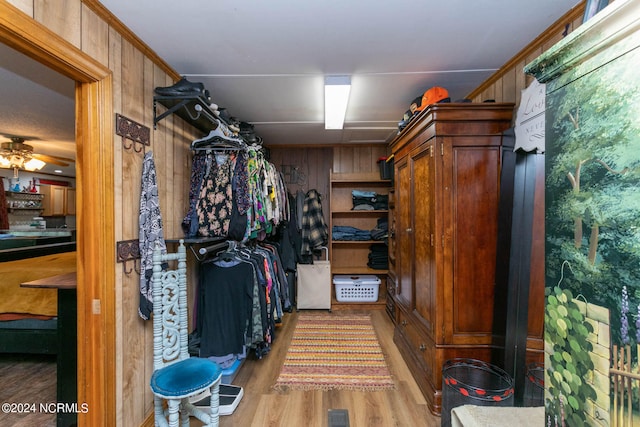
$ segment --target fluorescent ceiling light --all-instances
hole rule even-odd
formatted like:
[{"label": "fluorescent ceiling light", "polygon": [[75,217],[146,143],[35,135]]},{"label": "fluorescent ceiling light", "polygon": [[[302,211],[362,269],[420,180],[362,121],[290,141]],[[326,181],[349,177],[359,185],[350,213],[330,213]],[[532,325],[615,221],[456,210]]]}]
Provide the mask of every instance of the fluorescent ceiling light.
[{"label": "fluorescent ceiling light", "polygon": [[325,79],[325,129],[341,129],[343,128],[346,111],[351,85],[349,76],[327,76]]}]

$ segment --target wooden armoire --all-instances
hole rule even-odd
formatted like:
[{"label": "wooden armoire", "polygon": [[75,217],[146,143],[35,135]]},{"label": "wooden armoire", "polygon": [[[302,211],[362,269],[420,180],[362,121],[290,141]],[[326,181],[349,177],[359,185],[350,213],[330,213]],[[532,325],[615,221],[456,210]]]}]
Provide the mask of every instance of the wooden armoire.
[{"label": "wooden armoire", "polygon": [[394,340],[422,390],[433,413],[440,414],[442,365],[449,359],[461,357],[479,359],[490,362],[497,346],[493,326],[502,149],[502,132],[511,126],[514,103],[443,103],[432,105],[422,112],[389,144],[395,162],[393,200],[390,216],[390,257],[387,310],[396,322]]}]

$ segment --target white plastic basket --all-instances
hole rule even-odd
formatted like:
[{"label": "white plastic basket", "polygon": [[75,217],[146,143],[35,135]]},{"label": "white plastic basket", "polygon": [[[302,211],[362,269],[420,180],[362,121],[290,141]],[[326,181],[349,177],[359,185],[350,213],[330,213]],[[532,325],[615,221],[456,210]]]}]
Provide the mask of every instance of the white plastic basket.
[{"label": "white plastic basket", "polygon": [[339,302],[375,302],[378,300],[379,288],[381,281],[379,277],[372,275],[357,276],[343,275],[335,275],[333,281],[336,293],[336,300]]}]

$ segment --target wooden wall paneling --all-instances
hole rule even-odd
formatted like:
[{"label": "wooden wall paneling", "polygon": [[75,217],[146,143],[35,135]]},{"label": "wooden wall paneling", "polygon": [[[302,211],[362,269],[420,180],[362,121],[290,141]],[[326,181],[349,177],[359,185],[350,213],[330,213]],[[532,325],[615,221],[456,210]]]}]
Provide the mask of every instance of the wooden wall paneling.
[{"label": "wooden wall paneling", "polygon": [[359,154],[355,158],[354,168],[359,171],[366,172],[371,172],[372,168],[372,148],[369,146],[362,147],[358,147],[354,150]]},{"label": "wooden wall paneling", "polygon": [[280,172],[284,170],[283,166],[288,167],[292,166],[298,168],[299,173],[304,174],[304,180],[301,180],[297,183],[292,183],[286,175],[285,177],[286,185],[289,192],[294,194],[299,190],[306,192],[312,189],[316,189],[322,194],[328,195],[329,170],[331,167],[333,149],[326,147],[314,148],[306,147],[270,147],[271,158],[270,161]]},{"label": "wooden wall paneling", "polygon": [[526,77],[522,71],[526,63],[523,59],[516,65],[516,85],[515,89],[516,101],[516,109],[519,104],[521,99],[521,93],[524,88],[526,88],[526,81],[525,83]]},{"label": "wooden wall paneling", "polygon": [[356,173],[375,172],[379,170],[377,162],[379,158],[387,155],[387,144],[374,144],[372,145],[356,145],[338,146],[334,147],[333,164],[332,169],[334,173]]},{"label": "wooden wall paneling", "polygon": [[[378,159],[387,155],[387,145],[371,145],[371,156],[370,161],[368,166],[370,170],[366,171],[366,172],[379,173],[379,168]],[[363,169],[362,173],[365,172]]]},{"label": "wooden wall paneling", "polygon": [[351,146],[346,146],[344,147],[338,147],[336,148],[340,154],[340,163],[339,167],[342,172],[354,171],[354,163],[358,153],[356,153],[355,147]]},{"label": "wooden wall paneling", "polygon": [[98,17],[95,12],[83,5],[82,6],[82,16],[81,23],[82,27],[81,36],[81,50],[86,53],[103,64],[109,64],[109,27],[107,23]]},{"label": "wooden wall paneling", "polygon": [[349,172],[352,168],[354,154],[354,150],[352,146],[340,146],[334,148],[333,171],[335,173],[342,173]]},{"label": "wooden wall paneling", "polygon": [[[289,192],[295,195],[298,190],[305,192],[309,190],[310,172],[310,165],[308,157],[308,151],[299,149],[274,148],[270,149],[271,157],[271,161],[279,171],[283,172],[286,186]],[[289,169],[297,168],[293,171]]]},{"label": "wooden wall paneling", "polygon": [[78,48],[81,48],[81,1],[75,0],[58,0],[54,1],[46,0],[34,0],[34,19],[47,27]]},{"label": "wooden wall paneling", "polygon": [[[116,32],[113,28],[109,28],[108,35],[109,46],[108,51],[108,65],[113,74],[113,103],[114,111],[118,112],[122,111],[122,74],[121,69],[122,47],[122,36]],[[115,296],[116,306],[114,323],[116,334],[116,354],[123,354],[124,340],[124,333],[123,292],[125,276],[121,264],[114,265],[115,273]],[[114,207],[123,206],[123,176],[121,172],[123,168],[123,154],[122,137],[113,133],[114,159],[114,176]],[[122,357],[118,357],[115,361],[116,386],[115,407],[116,425],[123,425],[123,406],[122,392],[124,361]],[[123,221],[117,220],[114,224],[114,233],[116,241],[126,240],[123,237]]]},{"label": "wooden wall paneling", "polygon": [[[500,78],[502,79],[497,80],[494,85],[494,89],[493,98],[496,102],[504,102],[503,84],[504,78]],[[500,99],[500,101],[497,100]]]},{"label": "wooden wall paneling", "polygon": [[[144,367],[147,356],[144,330],[145,322],[138,316],[139,296],[139,275],[132,273],[123,278],[123,299],[121,303],[123,311],[123,344],[122,353],[124,361],[123,384],[123,419],[143,419],[145,404],[144,392],[140,389],[147,379]],[[140,123],[144,123],[144,57],[130,42],[123,40],[121,65],[122,75],[121,81],[123,97],[122,114]],[[137,153],[132,149],[123,150],[122,184],[123,188],[123,204],[116,208],[116,213],[121,215],[124,240],[138,239],[138,225],[140,190],[143,154]]]},{"label": "wooden wall paneling", "polygon": [[80,1],[86,6],[97,13],[104,21],[108,23],[111,28],[131,43],[144,55],[149,58],[176,81],[180,79],[181,76],[161,58],[147,45],[106,8],[104,6],[99,0],[77,0]]},{"label": "wooden wall paneling", "polygon": [[8,2],[26,14],[31,17],[33,17],[33,0],[7,0]]},{"label": "wooden wall paneling", "polygon": [[495,100],[496,96],[495,95],[495,83],[483,90],[483,92],[481,98],[479,101],[482,102],[489,100]]},{"label": "wooden wall paneling", "polygon": [[[315,188],[323,197],[322,202],[323,212],[326,224],[330,224],[328,219],[330,214],[329,203],[329,172],[333,159],[333,148],[318,148],[315,153],[321,161],[317,163],[311,171],[309,182],[309,189]],[[311,163],[313,162],[314,157],[310,157]],[[312,156],[313,152],[308,154]]]},{"label": "wooden wall paneling", "polygon": [[501,79],[502,83],[502,97],[501,101],[495,100],[498,102],[511,102],[516,103],[516,72],[514,68],[504,72],[504,74]]}]

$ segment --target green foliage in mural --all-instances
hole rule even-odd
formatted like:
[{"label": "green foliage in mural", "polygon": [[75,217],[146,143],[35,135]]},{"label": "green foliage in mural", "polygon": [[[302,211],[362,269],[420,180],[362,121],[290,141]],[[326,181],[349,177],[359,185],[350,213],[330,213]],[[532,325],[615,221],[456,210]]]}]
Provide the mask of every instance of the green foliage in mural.
[{"label": "green foliage in mural", "polygon": [[586,321],[573,299],[571,291],[563,290],[558,287],[546,287],[545,335],[545,341],[554,348],[550,356],[551,364],[546,367],[548,383],[546,387],[552,398],[546,400],[546,414],[553,414],[559,420],[565,420],[569,426],[584,426],[589,425],[586,418],[585,406],[588,399],[595,400],[597,396],[595,390],[587,381],[591,376],[594,366],[589,354],[593,347],[587,336],[594,331],[592,325]]},{"label": "green foliage in mural", "polygon": [[[621,342],[620,329],[621,323],[620,314],[622,287],[628,288],[630,312],[635,316],[640,300],[640,159],[640,92],[637,77],[637,66],[617,66],[614,61],[600,68],[597,73],[588,73],[560,88],[547,101],[547,140],[554,142],[547,146],[546,157],[547,161],[546,180],[547,285],[559,282],[563,262],[568,261],[572,272],[564,278],[563,286],[584,295],[589,302],[611,309],[612,342]],[[640,66],[640,51],[626,55]],[[579,76],[582,72],[579,66],[574,73]],[[632,330],[630,335],[634,340],[636,335]]]}]

